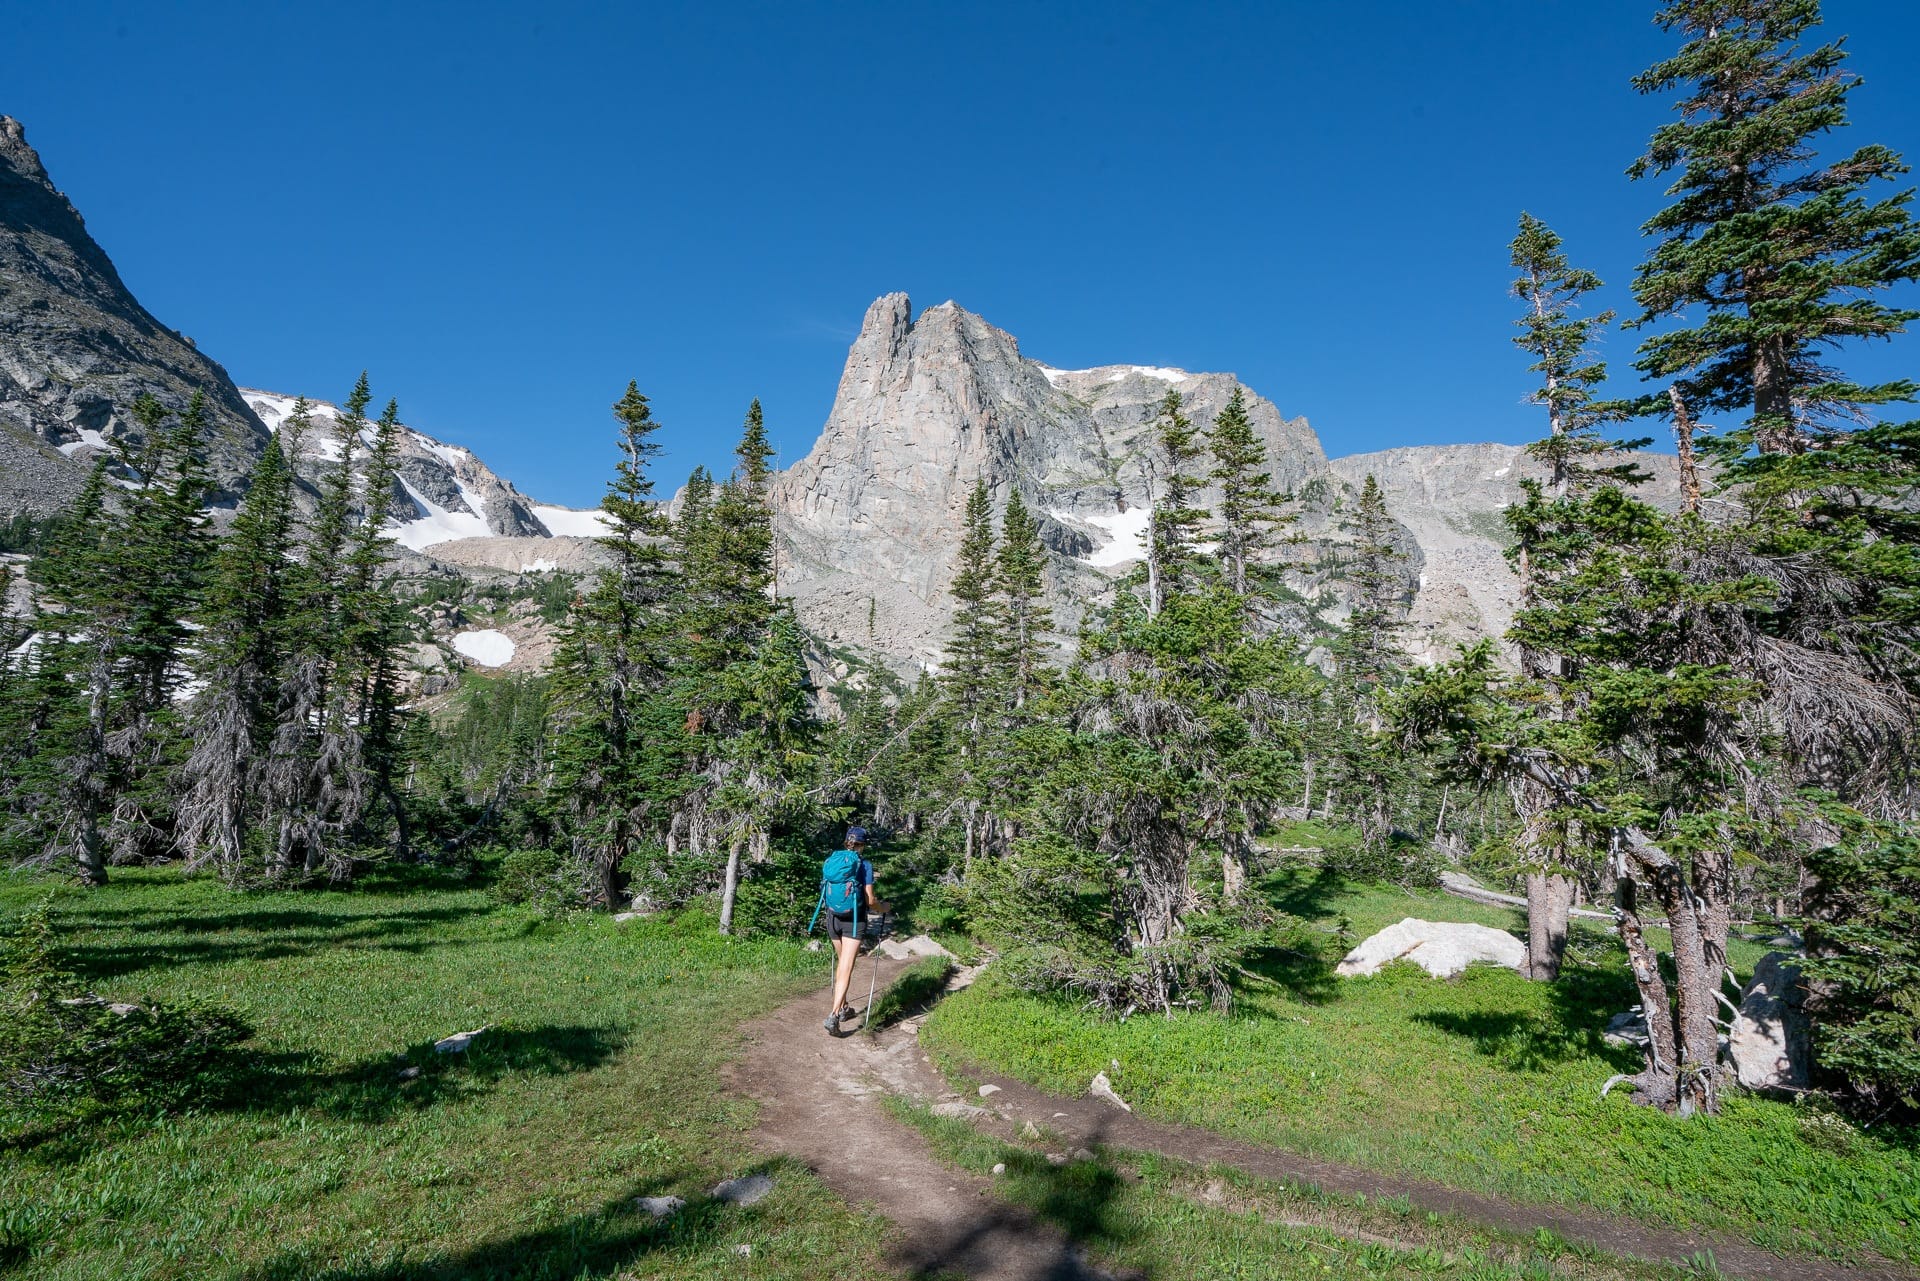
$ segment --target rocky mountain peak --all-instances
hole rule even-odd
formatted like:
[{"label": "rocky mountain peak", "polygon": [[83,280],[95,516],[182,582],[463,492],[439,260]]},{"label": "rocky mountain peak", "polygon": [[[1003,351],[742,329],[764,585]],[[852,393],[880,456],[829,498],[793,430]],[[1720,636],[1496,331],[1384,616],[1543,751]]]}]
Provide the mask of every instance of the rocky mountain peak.
[{"label": "rocky mountain peak", "polygon": [[0,164],[28,181],[37,181],[51,190],[51,185],[39,156],[26,140],[24,125],[12,116],[0,114]]},{"label": "rocky mountain peak", "polygon": [[143,391],[178,411],[197,389],[206,396],[212,428],[206,450],[209,470],[225,497],[238,495],[267,435],[225,372],[181,335],[159,322],[133,297],[71,203],[56,188],[18,120],[0,117],[0,336],[0,510],[57,508],[77,489],[93,456],[115,438],[138,439],[130,408]]}]

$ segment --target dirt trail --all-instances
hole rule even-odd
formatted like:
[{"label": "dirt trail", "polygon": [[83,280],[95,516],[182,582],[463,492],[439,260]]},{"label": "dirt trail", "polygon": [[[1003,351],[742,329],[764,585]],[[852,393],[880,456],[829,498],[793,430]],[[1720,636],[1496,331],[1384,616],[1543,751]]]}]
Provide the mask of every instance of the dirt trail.
[{"label": "dirt trail", "polygon": [[[988,1180],[950,1167],[933,1157],[919,1133],[888,1115],[881,1101],[891,1093],[932,1101],[955,1097],[922,1055],[916,1036],[917,1020],[872,1039],[858,1033],[833,1039],[821,1028],[827,1002],[822,994],[797,999],[748,1027],[749,1047],[731,1069],[731,1086],[760,1104],[756,1140],[768,1151],[792,1156],[815,1171],[835,1192],[854,1203],[869,1202],[900,1229],[896,1261],[917,1277],[957,1273],[981,1281],[1074,1281],[1111,1275],[1083,1264],[1072,1241],[991,1195]],[[878,980],[883,990],[906,964],[879,959]]]},{"label": "dirt trail", "polygon": [[[899,1094],[927,1103],[960,1100],[919,1048],[916,1018],[879,1034],[829,1038],[821,1027],[825,998],[811,993],[749,1026],[747,1050],[731,1070],[731,1086],[761,1104],[755,1138],[765,1149],[799,1159],[850,1202],[868,1202],[901,1229],[898,1261],[917,1277],[956,1273],[983,1281],[1057,1281],[1110,1276],[1084,1262],[1077,1247],[1058,1231],[995,1199],[988,1180],[950,1167],[933,1157],[919,1133],[888,1115],[883,1098]],[[1680,1263],[1710,1250],[1725,1276],[1770,1281],[1920,1281],[1920,1274],[1886,1263],[1853,1267],[1811,1258],[1783,1258],[1731,1237],[1653,1227],[1605,1215],[1506,1200],[1233,1141],[1203,1130],[1149,1121],[1098,1100],[1062,1098],[1008,1078],[976,1073],[979,1082],[1001,1087],[984,1102],[998,1115],[975,1123],[1006,1138],[1028,1122],[1058,1135],[1055,1149],[1097,1144],[1156,1153],[1197,1164],[1217,1163],[1268,1179],[1305,1181],[1332,1193],[1406,1199],[1415,1207],[1524,1236],[1544,1227],[1570,1241],[1641,1259]],[[883,989],[906,966],[881,959],[878,979]]]}]

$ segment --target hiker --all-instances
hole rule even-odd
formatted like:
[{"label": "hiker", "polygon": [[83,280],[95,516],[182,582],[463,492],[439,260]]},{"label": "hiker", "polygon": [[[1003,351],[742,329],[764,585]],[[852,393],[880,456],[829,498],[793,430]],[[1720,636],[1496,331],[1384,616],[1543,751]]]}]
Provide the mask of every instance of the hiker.
[{"label": "hiker", "polygon": [[827,857],[823,866],[821,895],[815,918],[825,914],[828,935],[837,954],[830,1012],[822,1023],[829,1035],[839,1035],[841,1022],[856,1014],[845,1002],[860,944],[862,921],[890,911],[891,905],[874,897],[874,869],[865,856],[868,833],[862,826],[852,826],[846,834],[846,847]]}]

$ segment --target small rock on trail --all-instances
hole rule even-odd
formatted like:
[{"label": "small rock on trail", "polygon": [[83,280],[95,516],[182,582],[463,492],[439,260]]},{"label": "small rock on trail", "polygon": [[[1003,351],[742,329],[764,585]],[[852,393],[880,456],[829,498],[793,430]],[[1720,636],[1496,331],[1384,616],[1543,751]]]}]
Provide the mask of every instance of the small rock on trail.
[{"label": "small rock on trail", "polygon": [[1115,1091],[1106,1073],[1102,1072],[1093,1077],[1089,1090],[1090,1096],[1114,1105],[1128,1112],[1133,1110]]},{"label": "small rock on trail", "polygon": [[724,1181],[714,1187],[710,1194],[714,1199],[730,1204],[745,1206],[754,1204],[772,1192],[775,1182],[763,1173]]},{"label": "small rock on trail", "polygon": [[433,1048],[437,1053],[446,1054],[464,1053],[469,1047],[474,1039],[489,1029],[491,1025],[483,1025],[482,1027],[469,1032],[457,1033],[437,1041]]},{"label": "small rock on trail", "polygon": [[684,1207],[686,1203],[682,1198],[675,1196],[648,1196],[635,1198],[634,1205],[639,1209],[658,1219],[670,1217]]}]

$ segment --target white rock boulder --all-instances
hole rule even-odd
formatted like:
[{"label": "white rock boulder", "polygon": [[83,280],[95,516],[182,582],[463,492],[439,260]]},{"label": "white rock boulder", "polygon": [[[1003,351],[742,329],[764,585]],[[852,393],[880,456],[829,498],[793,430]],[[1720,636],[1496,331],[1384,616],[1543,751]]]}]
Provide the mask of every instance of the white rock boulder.
[{"label": "white rock boulder", "polygon": [[1469,965],[1479,961],[1524,972],[1527,958],[1527,946],[1510,933],[1482,925],[1406,918],[1373,935],[1351,951],[1336,968],[1337,975],[1350,977],[1374,975],[1384,966],[1398,960],[1413,961],[1435,977],[1451,977],[1462,973]]},{"label": "white rock boulder", "polygon": [[1804,989],[1799,970],[1787,954],[1776,952],[1765,955],[1756,965],[1752,981],[1745,990],[1727,1041],[1726,1053],[1742,1086],[1752,1090],[1790,1090],[1806,1088],[1809,1079],[1810,1051],[1808,1023],[1803,1011]]}]

